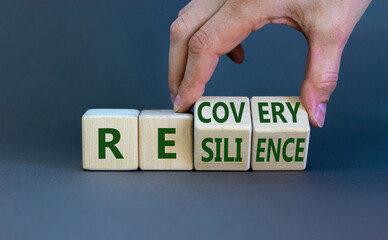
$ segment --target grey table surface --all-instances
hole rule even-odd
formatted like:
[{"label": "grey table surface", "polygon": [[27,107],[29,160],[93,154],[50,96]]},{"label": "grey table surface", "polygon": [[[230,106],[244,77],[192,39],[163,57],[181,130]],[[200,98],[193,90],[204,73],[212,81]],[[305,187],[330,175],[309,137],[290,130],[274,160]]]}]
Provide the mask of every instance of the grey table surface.
[{"label": "grey table surface", "polygon": [[[343,54],[339,84],[328,106],[327,120],[324,129],[312,129],[307,168],[301,172],[184,172],[164,171],[96,172],[82,170],[81,135],[81,116],[89,108],[113,108],[164,109],[171,108],[167,84],[169,36],[169,26],[185,1],[44,1],[0,1],[0,239],[234,239],[388,239],[388,132],[387,61],[388,23],[386,19],[387,1],[374,1],[356,27]],[[270,25],[255,33],[243,42],[246,52],[246,62],[236,66],[223,56],[205,94],[209,96],[216,95],[234,96],[299,95],[299,87],[304,74],[305,61],[308,48],[302,34],[284,26]]]}]

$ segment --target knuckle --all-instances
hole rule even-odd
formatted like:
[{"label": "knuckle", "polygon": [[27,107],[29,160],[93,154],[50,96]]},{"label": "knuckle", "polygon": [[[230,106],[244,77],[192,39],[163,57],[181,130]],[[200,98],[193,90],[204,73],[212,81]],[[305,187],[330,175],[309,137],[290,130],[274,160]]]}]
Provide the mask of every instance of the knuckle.
[{"label": "knuckle", "polygon": [[185,10],[185,8],[181,9],[178,13],[178,17],[182,16],[184,14]]},{"label": "knuckle", "polygon": [[338,72],[325,72],[327,73],[323,73],[321,77],[315,83],[315,87],[320,91],[324,93],[331,94],[335,89],[337,85],[338,79]]},{"label": "knuckle", "polygon": [[314,32],[315,38],[319,41],[324,42],[327,44],[329,44],[344,47],[349,37],[351,30],[347,29],[347,26],[345,26],[341,24],[334,24],[322,28],[322,29],[318,30]]},{"label": "knuckle", "polygon": [[180,16],[171,24],[170,29],[170,40],[174,42],[178,41],[187,37],[189,31],[184,19],[183,16]]},{"label": "knuckle", "polygon": [[178,13],[178,17],[182,15],[190,8],[193,3],[193,1],[191,1],[183,7]]},{"label": "knuckle", "polygon": [[189,52],[194,53],[199,53],[203,51],[203,50],[207,50],[209,47],[209,36],[204,30],[200,29],[194,34],[190,40],[188,45],[189,49]]},{"label": "knuckle", "polygon": [[252,6],[252,0],[230,0],[226,3],[231,7],[229,8],[232,12],[233,10],[232,14],[240,14],[238,15],[244,17],[251,16],[249,17],[254,16],[251,14],[257,14],[256,9],[252,7],[246,7],[248,6]]}]

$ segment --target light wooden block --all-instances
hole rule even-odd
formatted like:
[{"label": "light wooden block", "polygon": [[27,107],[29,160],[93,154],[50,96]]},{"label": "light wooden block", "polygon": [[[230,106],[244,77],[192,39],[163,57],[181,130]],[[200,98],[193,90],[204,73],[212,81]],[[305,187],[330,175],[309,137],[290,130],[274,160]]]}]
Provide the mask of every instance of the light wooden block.
[{"label": "light wooden block", "polygon": [[189,113],[175,113],[171,110],[145,110],[140,113],[139,120],[139,165],[141,170],[193,170],[193,116]]},{"label": "light wooden block", "polygon": [[83,168],[89,170],[134,170],[138,168],[138,119],[139,111],[130,109],[90,109],[82,116],[82,132],[83,154]]},{"label": "light wooden block", "polygon": [[304,170],[306,166],[310,129],[308,115],[299,97],[252,97],[251,104],[253,128],[252,151],[251,166],[253,170]]},{"label": "light wooden block", "polygon": [[249,101],[248,97],[201,97],[196,103],[194,109],[194,164],[196,170],[213,170],[236,171],[245,171],[249,169],[250,165],[251,137],[252,128]]}]

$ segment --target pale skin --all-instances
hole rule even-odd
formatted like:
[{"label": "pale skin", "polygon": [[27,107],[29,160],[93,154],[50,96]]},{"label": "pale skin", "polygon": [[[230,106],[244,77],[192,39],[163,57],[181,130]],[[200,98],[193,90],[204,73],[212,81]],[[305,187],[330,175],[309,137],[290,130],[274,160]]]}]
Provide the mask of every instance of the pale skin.
[{"label": "pale skin", "polygon": [[189,3],[179,12],[178,17],[171,25],[170,34],[169,73],[168,79],[172,102],[176,112],[186,112],[204,93],[206,83],[209,81],[218,63],[220,56],[227,54],[230,59],[237,63],[242,63],[244,59],[244,52],[240,43],[253,32],[258,30],[267,24],[284,24],[301,32],[305,37],[309,46],[305,74],[300,91],[302,101],[308,112],[310,124],[315,127],[323,127],[326,113],[326,105],[337,84],[342,52],[354,27],[372,0],[227,0],[194,0]]}]

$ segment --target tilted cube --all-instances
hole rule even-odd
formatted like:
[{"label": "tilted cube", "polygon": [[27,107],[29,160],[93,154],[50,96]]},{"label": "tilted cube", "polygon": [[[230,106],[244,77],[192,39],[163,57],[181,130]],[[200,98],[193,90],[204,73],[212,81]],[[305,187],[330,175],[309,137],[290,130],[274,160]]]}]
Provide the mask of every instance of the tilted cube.
[{"label": "tilted cube", "polygon": [[251,100],[251,106],[253,127],[252,150],[251,166],[253,170],[304,170],[306,166],[310,129],[308,115],[299,97],[253,97]]}]

